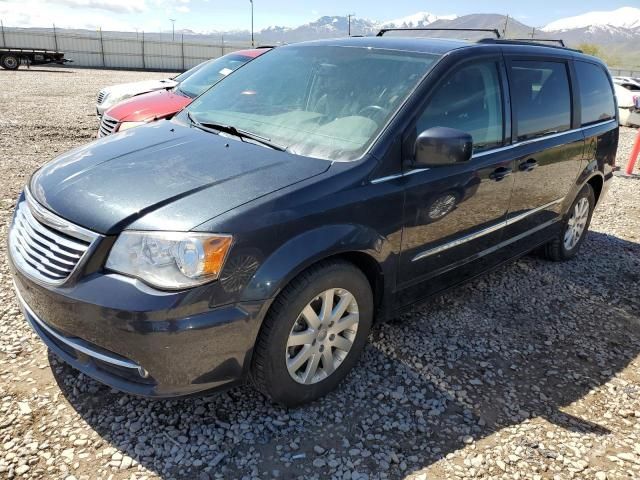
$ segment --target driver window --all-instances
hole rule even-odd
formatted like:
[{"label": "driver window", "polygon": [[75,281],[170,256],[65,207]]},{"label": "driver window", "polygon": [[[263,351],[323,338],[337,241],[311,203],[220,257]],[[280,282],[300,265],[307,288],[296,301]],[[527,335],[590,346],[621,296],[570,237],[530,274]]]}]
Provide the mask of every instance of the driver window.
[{"label": "driver window", "polygon": [[464,66],[451,73],[445,81],[438,86],[417,122],[417,133],[433,127],[447,127],[461,130],[473,135],[473,151],[477,152],[498,147],[503,145],[504,120],[503,115],[502,96],[498,66],[496,62],[480,62]]}]

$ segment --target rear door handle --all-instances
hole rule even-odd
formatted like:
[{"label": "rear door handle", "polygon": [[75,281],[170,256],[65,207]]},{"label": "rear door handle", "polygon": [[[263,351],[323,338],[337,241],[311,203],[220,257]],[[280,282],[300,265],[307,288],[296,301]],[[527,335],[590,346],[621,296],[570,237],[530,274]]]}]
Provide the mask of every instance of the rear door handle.
[{"label": "rear door handle", "polygon": [[538,166],[538,164],[536,160],[532,158],[531,158],[526,161],[519,164],[519,170],[524,172],[528,172],[533,170],[534,169]]},{"label": "rear door handle", "polygon": [[500,181],[511,174],[512,173],[512,169],[507,167],[500,167],[495,170],[489,175],[489,178],[495,181]]}]

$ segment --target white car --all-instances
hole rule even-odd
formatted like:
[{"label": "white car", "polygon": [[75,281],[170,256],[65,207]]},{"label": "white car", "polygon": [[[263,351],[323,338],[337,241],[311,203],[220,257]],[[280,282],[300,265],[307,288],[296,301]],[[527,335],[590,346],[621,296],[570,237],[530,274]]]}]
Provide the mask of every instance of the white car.
[{"label": "white car", "polygon": [[615,76],[613,77],[612,78],[614,83],[621,85],[624,84],[632,84],[636,85],[640,88],[640,78],[634,77],[619,76]]},{"label": "white car", "polygon": [[620,125],[627,126],[640,126],[640,85],[636,85],[635,83],[625,83],[619,84],[614,84],[615,92],[619,110],[620,121]]},{"label": "white car", "polygon": [[96,112],[99,118],[107,110],[116,104],[121,102],[129,98],[154,91],[170,89],[176,87],[179,83],[187,78],[209,61],[205,61],[189,70],[172,78],[157,80],[150,80],[121,84],[103,88],[98,94],[96,105]]}]

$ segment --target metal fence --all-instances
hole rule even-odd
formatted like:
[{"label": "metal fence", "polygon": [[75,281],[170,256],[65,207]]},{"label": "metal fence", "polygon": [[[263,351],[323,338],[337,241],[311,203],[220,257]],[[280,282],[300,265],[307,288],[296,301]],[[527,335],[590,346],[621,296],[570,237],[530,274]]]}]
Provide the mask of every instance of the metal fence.
[{"label": "metal fence", "polygon": [[640,78],[640,70],[636,70],[616,67],[610,67],[609,70],[612,76],[623,76],[636,78]]},{"label": "metal fence", "polygon": [[[231,52],[250,47],[250,41],[225,41],[223,36],[191,35],[173,35],[169,33],[117,32],[99,30],[95,32],[37,28],[20,28],[0,26],[0,46],[56,50],[64,52],[66,58],[73,61],[73,66],[106,68],[137,69],[180,71],[188,69],[206,60],[218,57]],[[617,66],[610,67],[611,75],[640,77],[640,71]]]},{"label": "metal fence", "polygon": [[65,52],[65,58],[72,60],[74,66],[111,68],[179,71],[188,69],[202,62],[249,46],[249,42],[224,42],[224,37],[213,37],[199,36],[193,40],[190,35],[179,35],[137,32],[109,32],[99,30],[95,32],[70,32],[57,29],[36,29],[3,27],[0,37],[0,46],[56,50]]}]

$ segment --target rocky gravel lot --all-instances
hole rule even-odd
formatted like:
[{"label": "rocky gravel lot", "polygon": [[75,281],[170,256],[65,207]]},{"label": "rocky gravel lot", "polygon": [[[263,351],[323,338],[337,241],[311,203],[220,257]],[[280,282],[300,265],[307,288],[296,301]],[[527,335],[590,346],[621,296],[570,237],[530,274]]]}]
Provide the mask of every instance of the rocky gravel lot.
[{"label": "rocky gravel lot", "polygon": [[[31,172],[60,152],[93,139],[98,124],[92,110],[96,92],[105,85],[167,74],[54,68],[35,68],[13,72],[0,71],[0,334],[0,478],[115,479],[303,478],[372,479],[506,478],[511,479],[640,479],[640,181],[616,177],[607,198],[597,209],[590,234],[578,258],[558,265],[530,255],[438,298],[390,323],[375,327],[360,365],[339,390],[316,404],[290,411],[270,404],[247,386],[221,394],[173,401],[149,401],[115,392],[76,372],[51,355],[26,324],[15,301],[6,259],[5,239],[15,199]],[[623,128],[618,164],[626,162],[636,131]]]}]

